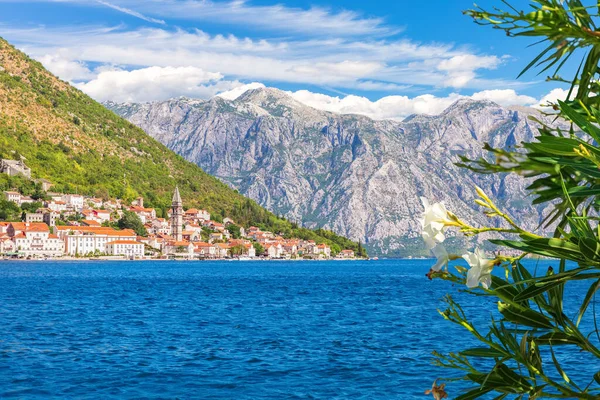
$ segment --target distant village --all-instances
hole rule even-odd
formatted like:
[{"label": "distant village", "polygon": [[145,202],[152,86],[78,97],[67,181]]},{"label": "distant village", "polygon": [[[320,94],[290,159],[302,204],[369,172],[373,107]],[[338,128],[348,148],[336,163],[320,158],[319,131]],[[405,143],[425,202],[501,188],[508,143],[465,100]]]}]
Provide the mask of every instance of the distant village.
[{"label": "distant village", "polygon": [[[171,207],[166,218],[158,218],[155,209],[145,207],[141,197],[127,205],[121,200],[106,200],[75,194],[51,193],[52,182],[44,180],[37,180],[43,190],[47,192],[48,200],[42,201],[43,206],[34,212],[25,213],[22,222],[0,222],[0,255],[4,258],[22,258],[29,259],[52,258],[159,259],[332,259],[332,250],[327,244],[318,244],[311,240],[287,239],[276,233],[261,230],[253,226],[245,228],[238,225],[230,218],[223,218],[222,222],[214,221],[206,210],[192,208],[184,211],[181,197],[178,188],[174,189]],[[22,160],[0,160],[0,173],[11,175],[21,175],[31,179],[31,171]],[[117,229],[112,226],[127,212],[137,215],[148,235],[140,236],[132,229]],[[8,201],[14,202],[20,207],[24,204],[37,202],[33,198],[23,195],[17,191],[5,191],[4,195]],[[335,259],[355,259],[353,250],[344,250],[335,255]]]}]

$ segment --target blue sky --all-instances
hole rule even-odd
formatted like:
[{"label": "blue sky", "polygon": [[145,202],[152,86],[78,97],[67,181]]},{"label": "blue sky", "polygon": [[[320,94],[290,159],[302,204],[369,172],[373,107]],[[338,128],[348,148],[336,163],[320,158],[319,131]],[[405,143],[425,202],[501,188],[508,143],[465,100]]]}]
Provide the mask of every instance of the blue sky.
[{"label": "blue sky", "polygon": [[[542,78],[529,73],[517,81],[516,76],[534,53],[525,47],[531,42],[526,39],[507,38],[502,32],[475,25],[462,11],[474,5],[468,0],[393,1],[348,1],[186,0],[0,0],[0,35],[41,62],[61,78],[71,82],[98,100],[133,101],[152,101],[181,96],[208,98],[218,94],[230,99],[247,89],[264,85],[288,91],[298,100],[321,109],[340,112],[357,112],[377,118],[401,118],[413,112],[437,113],[461,96],[490,99],[504,105],[534,105],[544,98],[562,93]],[[500,0],[484,0],[477,3],[485,8],[500,4]],[[526,9],[528,1],[512,0],[516,7]]]}]

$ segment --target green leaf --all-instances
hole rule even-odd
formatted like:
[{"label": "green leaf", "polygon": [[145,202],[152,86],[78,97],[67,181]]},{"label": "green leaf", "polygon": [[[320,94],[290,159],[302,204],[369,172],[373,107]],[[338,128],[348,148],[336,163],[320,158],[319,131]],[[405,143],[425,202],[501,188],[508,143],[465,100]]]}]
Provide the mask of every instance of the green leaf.
[{"label": "green leaf", "polygon": [[576,326],[579,326],[581,320],[586,310],[590,303],[592,298],[597,290],[600,289],[600,279],[599,279],[592,284],[588,290],[579,311],[576,323]]},{"label": "green leaf", "polygon": [[460,352],[461,355],[471,357],[485,357],[496,358],[505,357],[507,354],[495,349],[482,347],[477,347],[475,348],[471,348]]},{"label": "green leaf", "polygon": [[528,308],[520,307],[516,307],[515,305],[498,302],[498,309],[507,321],[535,328],[548,329],[554,328],[549,319],[549,318],[540,313],[539,313]]},{"label": "green leaf", "polygon": [[577,345],[581,343],[576,337],[563,332],[551,332],[541,336],[537,338],[536,342],[540,345],[553,345],[551,346],[560,345],[564,345],[573,344]]},{"label": "green leaf", "polygon": [[585,132],[591,136],[597,143],[600,143],[600,129],[594,125],[592,123],[589,119],[580,114],[571,107],[565,102],[559,100],[558,102],[561,110],[568,118]]},{"label": "green leaf", "polygon": [[590,260],[596,260],[600,259],[600,243],[594,238],[584,237],[579,239],[579,247],[583,255]]},{"label": "green leaf", "polygon": [[530,299],[547,291],[553,288],[562,284],[562,281],[558,280],[553,282],[538,282],[533,284],[529,286],[515,297],[514,300],[515,302],[519,302]]},{"label": "green leaf", "polygon": [[454,400],[469,400],[476,399],[488,393],[494,389],[490,388],[484,388],[478,387],[468,391],[468,392],[461,395],[455,398],[457,399]]}]

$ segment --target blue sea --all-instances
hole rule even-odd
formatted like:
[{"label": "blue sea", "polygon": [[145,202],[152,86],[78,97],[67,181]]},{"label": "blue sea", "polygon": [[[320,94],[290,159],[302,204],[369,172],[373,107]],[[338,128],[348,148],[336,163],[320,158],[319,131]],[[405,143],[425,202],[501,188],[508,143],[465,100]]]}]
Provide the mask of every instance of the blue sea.
[{"label": "blue sea", "polygon": [[[0,398],[47,399],[195,398],[218,399],[423,399],[434,378],[456,375],[433,365],[431,351],[448,352],[478,345],[465,331],[444,320],[436,310],[445,307],[441,300],[447,292],[459,298],[469,316],[485,325],[496,308],[490,299],[460,294],[461,287],[439,280],[430,281],[425,277],[432,260],[384,260],[374,261],[288,262],[187,262],[165,261],[123,262],[0,262]],[[458,395],[465,385],[456,381],[447,386],[451,397]]]}]

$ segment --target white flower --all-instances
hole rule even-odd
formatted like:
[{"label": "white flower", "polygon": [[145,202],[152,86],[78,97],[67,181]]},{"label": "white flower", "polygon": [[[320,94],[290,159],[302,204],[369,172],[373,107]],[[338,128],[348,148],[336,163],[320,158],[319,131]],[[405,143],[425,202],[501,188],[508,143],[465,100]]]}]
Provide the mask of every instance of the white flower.
[{"label": "white flower", "polygon": [[439,243],[434,246],[431,250],[434,255],[437,259],[436,263],[431,267],[431,270],[436,271],[440,271],[443,267],[448,265],[449,257],[447,252],[443,244]]},{"label": "white flower", "polygon": [[436,243],[442,243],[445,239],[444,231],[446,224],[453,222],[448,218],[448,213],[443,203],[439,202],[431,205],[425,197],[420,197],[424,207],[424,212],[421,219],[422,231],[422,236],[429,249],[433,249],[436,245]]},{"label": "white flower", "polygon": [[484,252],[477,248],[474,253],[468,252],[462,256],[471,267],[467,275],[467,288],[474,288],[481,284],[487,290],[491,285],[491,274],[493,267],[493,261],[485,258]]}]

